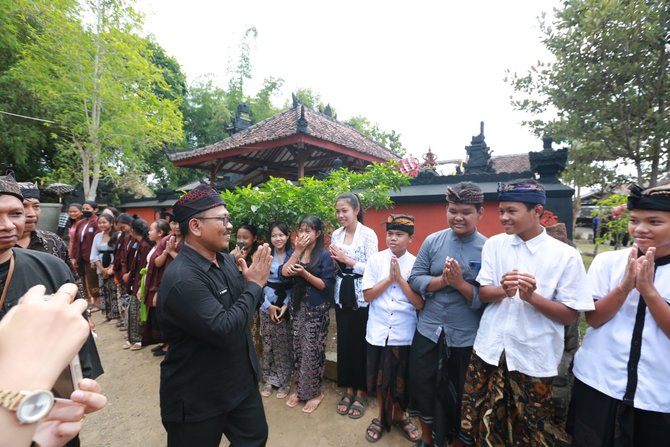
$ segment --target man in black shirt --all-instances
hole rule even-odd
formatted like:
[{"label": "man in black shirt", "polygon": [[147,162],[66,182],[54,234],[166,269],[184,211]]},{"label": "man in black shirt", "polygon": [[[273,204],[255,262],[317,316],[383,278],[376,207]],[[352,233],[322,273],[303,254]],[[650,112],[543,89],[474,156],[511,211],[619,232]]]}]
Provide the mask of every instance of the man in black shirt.
[{"label": "man in black shirt", "polygon": [[272,259],[267,243],[259,247],[249,268],[243,260],[239,270],[233,256],[227,253],[232,226],[226,205],[218,192],[205,185],[201,185],[174,203],[173,211],[184,238],[184,244],[178,256],[167,268],[158,291],[157,314],[164,337],[170,348],[161,366],[160,400],[162,422],[168,434],[168,447],[186,446],[217,447],[224,433],[232,446],[265,446],[268,430],[258,386],[259,367],[249,328],[254,311],[263,299],[263,287],[267,280]]}]

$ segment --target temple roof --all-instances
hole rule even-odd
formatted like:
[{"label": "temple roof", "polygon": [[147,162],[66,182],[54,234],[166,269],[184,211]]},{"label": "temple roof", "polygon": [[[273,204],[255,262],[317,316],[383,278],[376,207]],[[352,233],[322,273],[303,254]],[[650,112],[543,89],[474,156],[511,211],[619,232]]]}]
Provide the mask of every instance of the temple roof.
[{"label": "temple roof", "polygon": [[492,156],[491,159],[495,173],[514,173],[531,171],[531,168],[528,153],[523,153],[519,154]]},{"label": "temple roof", "polygon": [[167,156],[176,165],[225,172],[236,172],[247,176],[255,169],[260,169],[267,174],[289,178],[288,173],[295,173],[300,157],[304,157],[304,165],[305,175],[312,175],[316,172],[331,169],[334,158],[340,158],[344,167],[361,169],[369,162],[382,162],[400,159],[394,153],[362,134],[352,127],[300,104],[294,107],[244,129],[217,143],[199,148],[168,152]]}]

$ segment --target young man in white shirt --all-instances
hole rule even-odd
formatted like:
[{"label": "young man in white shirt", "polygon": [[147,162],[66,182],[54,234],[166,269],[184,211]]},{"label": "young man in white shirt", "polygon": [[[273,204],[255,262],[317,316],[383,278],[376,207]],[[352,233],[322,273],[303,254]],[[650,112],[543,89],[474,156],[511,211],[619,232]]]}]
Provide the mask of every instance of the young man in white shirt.
[{"label": "young man in white shirt", "polygon": [[489,303],[482,316],[464,386],[461,428],[458,441],[466,445],[495,445],[552,446],[554,441],[551,428],[552,402],[552,381],[563,351],[564,325],[575,323],[579,311],[593,310],[593,301],[582,293],[587,276],[580,256],[575,249],[549,236],[539,222],[546,200],[544,188],[533,179],[498,185],[500,220],[506,232],[487,239],[482,252],[482,266],[476,281],[480,282],[479,296],[481,301]]},{"label": "young man in white shirt", "polygon": [[595,310],[586,313],[586,319],[590,326],[574,361],[575,381],[568,428],[573,436],[573,445],[579,447],[601,447],[608,446],[653,447],[668,446],[670,430],[670,246],[670,184],[644,190],[632,184],[627,206],[630,212],[628,230],[635,243],[632,249],[602,253],[595,258],[589,270],[587,296],[595,301]]},{"label": "young man in white shirt", "polygon": [[406,215],[389,215],[386,224],[386,237],[387,249],[372,255],[368,260],[362,280],[363,298],[370,304],[366,335],[367,349],[367,390],[369,394],[376,394],[379,411],[379,417],[372,420],[366,432],[366,439],[370,442],[377,442],[381,437],[384,430],[389,431],[392,425],[398,427],[409,441],[419,440],[419,431],[405,413],[408,404],[407,383],[409,351],[417,321],[416,310],[423,308],[423,298],[413,291],[407,282],[414,264],[415,256],[406,250],[412,240],[414,231],[414,217]]}]

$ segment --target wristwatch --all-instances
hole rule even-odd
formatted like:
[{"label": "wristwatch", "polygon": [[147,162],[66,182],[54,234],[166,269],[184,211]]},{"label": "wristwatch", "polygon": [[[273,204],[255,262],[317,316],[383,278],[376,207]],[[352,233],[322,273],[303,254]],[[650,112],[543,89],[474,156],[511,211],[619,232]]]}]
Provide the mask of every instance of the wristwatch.
[{"label": "wristwatch", "polygon": [[16,392],[0,390],[0,406],[16,413],[16,417],[21,424],[29,424],[37,422],[48,414],[54,404],[54,395],[49,391],[45,390],[23,391]]}]

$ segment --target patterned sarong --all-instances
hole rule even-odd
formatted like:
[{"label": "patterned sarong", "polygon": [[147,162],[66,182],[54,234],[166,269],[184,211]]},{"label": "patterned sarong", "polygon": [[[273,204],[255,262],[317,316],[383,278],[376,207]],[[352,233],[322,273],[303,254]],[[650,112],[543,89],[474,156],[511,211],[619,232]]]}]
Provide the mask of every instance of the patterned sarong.
[{"label": "patterned sarong", "polygon": [[498,366],[488,365],[473,352],[466,377],[462,401],[462,415],[460,439],[467,445],[473,445],[485,447],[514,447],[518,446],[549,447],[554,446],[555,442],[554,428],[551,422],[553,410],[552,397],[552,378],[542,378],[532,377],[516,371],[508,371],[503,352]]},{"label": "patterned sarong", "polygon": [[262,338],[263,356],[263,381],[284,391],[289,392],[290,384],[292,353],[291,325],[288,313],[283,316],[282,320],[278,323],[271,321],[270,316],[264,312],[260,312],[260,334]]},{"label": "patterned sarong", "polygon": [[325,348],[330,320],[328,310],[330,304],[326,303],[313,307],[303,302],[293,318],[293,333],[294,363],[296,390],[297,395],[300,400],[306,401],[320,394],[325,370]]}]

